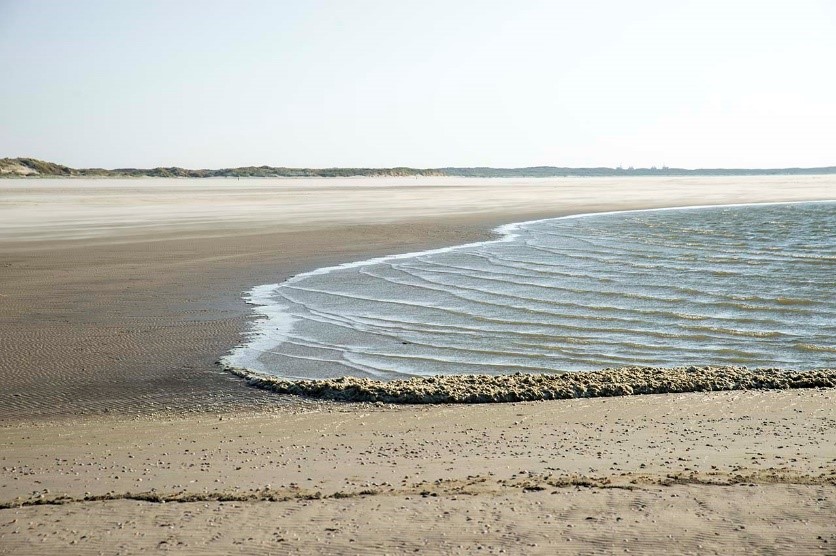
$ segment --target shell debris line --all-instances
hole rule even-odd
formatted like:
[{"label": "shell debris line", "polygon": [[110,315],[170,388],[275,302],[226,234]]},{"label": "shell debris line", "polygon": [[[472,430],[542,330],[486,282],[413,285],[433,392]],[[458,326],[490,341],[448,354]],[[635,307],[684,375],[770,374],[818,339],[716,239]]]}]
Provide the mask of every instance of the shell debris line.
[{"label": "shell debris line", "polygon": [[836,388],[836,369],[788,370],[773,368],[750,369],[736,366],[690,366],[673,368],[641,367],[606,368],[600,371],[544,374],[474,375],[450,375],[387,381],[349,377],[319,380],[289,380],[235,368],[226,369],[247,380],[249,385],[278,393],[330,400],[352,402],[377,402],[397,404],[489,403],[622,396],[630,395],[768,389],[819,388]]}]

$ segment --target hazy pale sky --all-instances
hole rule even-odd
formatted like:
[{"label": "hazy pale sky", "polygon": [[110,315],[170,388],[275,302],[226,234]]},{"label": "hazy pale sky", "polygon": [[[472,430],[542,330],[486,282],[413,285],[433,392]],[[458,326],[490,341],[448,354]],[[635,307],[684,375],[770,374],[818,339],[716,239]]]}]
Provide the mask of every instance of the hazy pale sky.
[{"label": "hazy pale sky", "polygon": [[145,167],[165,165],[212,168],[256,164],[317,167],[338,166],[584,166],[771,167],[836,165],[836,0],[797,0],[469,1],[440,0],[320,1],[46,1],[0,0],[0,156],[32,156],[79,167]]}]

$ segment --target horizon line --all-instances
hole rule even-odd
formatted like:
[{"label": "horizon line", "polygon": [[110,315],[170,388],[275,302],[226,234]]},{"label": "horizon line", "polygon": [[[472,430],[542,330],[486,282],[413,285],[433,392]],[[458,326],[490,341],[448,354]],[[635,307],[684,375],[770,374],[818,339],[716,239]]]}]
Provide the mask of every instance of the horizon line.
[{"label": "horizon line", "polygon": [[290,166],[269,164],[210,167],[191,167],[172,165],[164,165],[147,167],[131,166],[121,166],[108,168],[97,166],[75,167],[31,157],[3,157],[0,161],[4,166],[15,164],[35,170],[41,169],[52,170],[47,174],[54,175],[66,172],[149,172],[163,170],[193,172],[219,172],[241,170],[276,170],[299,171],[343,171],[350,170],[373,171],[403,171],[426,172],[461,171],[503,171],[514,172],[530,170],[583,171],[634,172],[699,172],[703,171],[722,172],[759,172],[812,171],[819,170],[836,171],[836,165],[808,166],[742,167],[707,166],[703,167],[651,166],[607,166],[603,165],[575,166],[560,166],[552,164],[543,164],[520,166],[501,166],[481,165],[459,166],[454,165],[436,166],[408,166],[404,165],[386,166]]}]

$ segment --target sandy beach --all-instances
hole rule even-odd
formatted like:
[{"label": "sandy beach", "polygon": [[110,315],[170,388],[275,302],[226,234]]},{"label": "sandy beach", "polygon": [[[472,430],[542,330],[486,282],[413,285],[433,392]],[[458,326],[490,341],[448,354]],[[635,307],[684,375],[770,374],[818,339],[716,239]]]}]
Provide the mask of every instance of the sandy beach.
[{"label": "sandy beach", "polygon": [[220,368],[215,361],[240,342],[250,316],[241,292],[326,265],[485,239],[500,224],[576,213],[673,206],[834,199],[834,176],[501,180],[435,178],[312,180],[0,180],[0,505],[0,553],[133,553],[156,549],[205,553],[400,553],[417,551],[431,553],[831,553],[836,549],[836,406],[832,389],[695,393],[462,406],[359,404],[315,401],[259,390]]}]

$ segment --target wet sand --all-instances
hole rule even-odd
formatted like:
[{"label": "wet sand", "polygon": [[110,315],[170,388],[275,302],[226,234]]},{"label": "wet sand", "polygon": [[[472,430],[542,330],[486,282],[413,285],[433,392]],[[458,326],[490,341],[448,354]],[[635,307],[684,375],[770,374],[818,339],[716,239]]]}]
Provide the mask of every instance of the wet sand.
[{"label": "wet sand", "polygon": [[[295,180],[207,181],[191,183],[169,180],[15,181],[0,184],[0,504],[69,497],[66,504],[0,510],[0,553],[69,550],[135,551],[159,547],[196,549],[205,552],[460,550],[494,549],[511,553],[622,549],[636,535],[647,548],[675,533],[682,551],[701,545],[724,552],[776,545],[832,553],[836,462],[832,390],[689,394],[473,406],[399,407],[312,402],[253,389],[214,362],[241,339],[248,313],[240,292],[327,264],[483,239],[498,224],[570,213],[664,206],[834,198],[836,179],[817,177],[461,181],[349,180],[308,183]],[[147,499],[197,498],[175,505],[131,499],[128,493],[157,493]],[[266,502],[249,491],[267,486],[278,502]],[[620,477],[638,481],[628,489],[605,488]],[[116,500],[83,502],[86,495]]]}]

